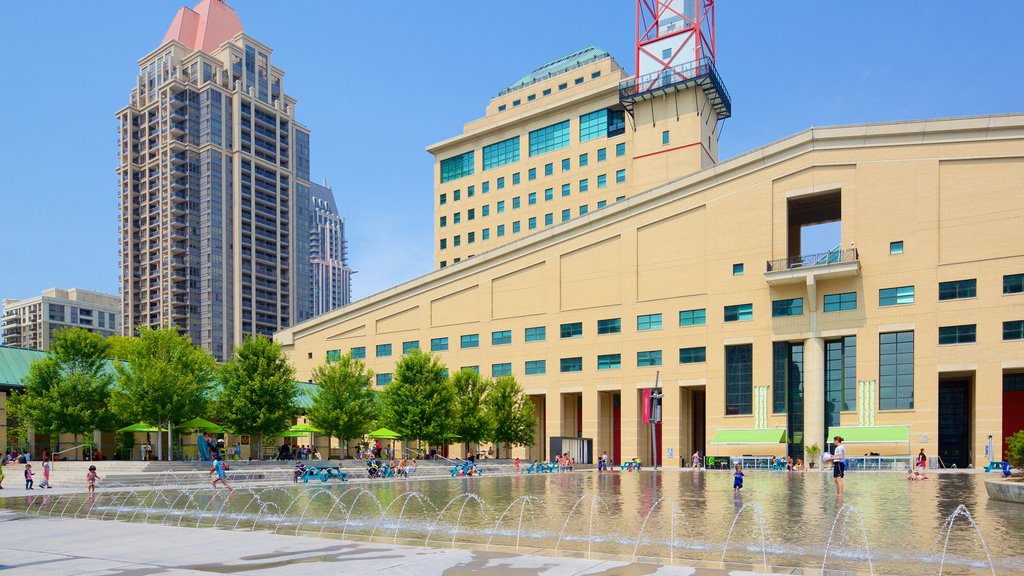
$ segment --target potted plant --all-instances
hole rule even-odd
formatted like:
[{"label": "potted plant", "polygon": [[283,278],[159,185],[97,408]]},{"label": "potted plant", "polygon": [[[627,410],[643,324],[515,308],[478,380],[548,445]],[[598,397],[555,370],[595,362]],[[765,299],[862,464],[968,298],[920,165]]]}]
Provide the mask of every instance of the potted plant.
[{"label": "potted plant", "polygon": [[805,451],[808,457],[807,461],[808,467],[812,469],[816,467],[816,464],[821,453],[821,448],[816,443],[805,446]]}]

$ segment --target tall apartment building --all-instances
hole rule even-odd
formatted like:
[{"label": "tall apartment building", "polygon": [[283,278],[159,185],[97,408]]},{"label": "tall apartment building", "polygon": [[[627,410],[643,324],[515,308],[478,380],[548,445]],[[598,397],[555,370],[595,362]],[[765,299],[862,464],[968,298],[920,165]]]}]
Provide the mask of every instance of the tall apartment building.
[{"label": "tall apartment building", "polygon": [[158,47],[139,61],[139,73],[127,106],[117,113],[119,151],[122,324],[124,334],[134,334],[139,327],[173,326],[220,359],[227,358],[245,334],[267,334],[313,315],[309,263],[309,132],[295,117],[296,100],[284,92],[283,71],[271,64],[271,49],[246,34],[234,10],[221,0],[203,0],[193,9],[180,9]]},{"label": "tall apartment building", "polygon": [[107,336],[119,333],[120,299],[115,296],[98,292],[74,288],[68,289],[51,288],[43,291],[41,295],[21,300],[7,299],[3,300],[2,330],[4,346],[48,350],[53,333],[64,328],[80,328]]},{"label": "tall apartment building", "polygon": [[316,316],[350,303],[351,299],[351,279],[352,271],[347,264],[347,244],[345,238],[345,221],[340,214],[331,188],[327,186],[325,181],[324,185],[313,183],[311,191],[311,207],[312,217],[310,247],[310,257],[312,278],[311,282],[313,298],[312,314]]}]

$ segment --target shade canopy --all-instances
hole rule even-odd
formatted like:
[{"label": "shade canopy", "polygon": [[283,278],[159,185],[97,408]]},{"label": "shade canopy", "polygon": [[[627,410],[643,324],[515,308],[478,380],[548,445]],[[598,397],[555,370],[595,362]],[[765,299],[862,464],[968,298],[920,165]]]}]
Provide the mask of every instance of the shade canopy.
[{"label": "shade canopy", "polygon": [[323,434],[322,430],[311,425],[307,424],[297,424],[276,435],[276,437],[300,437],[315,433],[318,434]]},{"label": "shade canopy", "polygon": [[389,429],[385,428],[381,428],[368,434],[369,437],[376,439],[399,439],[399,434]]},{"label": "shade canopy", "polygon": [[159,430],[155,427],[149,424],[142,422],[140,422],[120,429],[117,431],[123,433],[125,432],[140,433],[163,432],[166,430]]},{"label": "shade canopy", "polygon": [[722,430],[718,430],[711,442],[717,444],[778,444],[787,442],[787,434],[785,429],[726,429]]},{"label": "shade canopy", "polygon": [[224,433],[224,428],[210,421],[197,417],[177,425],[178,428],[198,430],[209,433]]},{"label": "shade canopy", "polygon": [[827,436],[829,442],[836,436],[841,436],[845,443],[909,443],[909,426],[871,426],[869,427],[830,427]]}]

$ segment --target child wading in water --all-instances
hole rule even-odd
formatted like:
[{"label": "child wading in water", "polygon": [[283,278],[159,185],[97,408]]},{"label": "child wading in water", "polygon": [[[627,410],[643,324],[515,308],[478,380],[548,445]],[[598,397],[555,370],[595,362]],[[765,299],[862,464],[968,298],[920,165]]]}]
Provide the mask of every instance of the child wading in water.
[{"label": "child wading in water", "polygon": [[217,455],[215,458],[213,470],[211,469],[210,474],[216,473],[215,477],[211,482],[211,486],[214,490],[218,481],[232,492],[236,491],[226,482],[226,472],[229,468],[221,456]]},{"label": "child wading in water", "polygon": [[27,490],[33,490],[33,477],[34,473],[31,469],[31,464],[26,464],[24,472],[25,482],[26,483],[25,488]]},{"label": "child wading in water", "polygon": [[734,482],[733,487],[735,492],[739,492],[743,486],[743,480],[744,474],[742,471],[742,465],[736,465],[734,475]]},{"label": "child wading in water", "polygon": [[96,481],[100,479],[96,471],[96,467],[93,465],[89,467],[86,477],[88,493],[93,496],[95,489]]}]

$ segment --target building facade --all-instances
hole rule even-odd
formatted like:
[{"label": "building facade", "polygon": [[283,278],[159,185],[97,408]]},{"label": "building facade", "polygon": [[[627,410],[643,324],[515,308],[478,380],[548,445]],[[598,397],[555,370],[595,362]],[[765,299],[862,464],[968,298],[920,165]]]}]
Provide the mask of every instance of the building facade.
[{"label": "building facade", "polygon": [[[329,356],[349,352],[364,359],[383,386],[403,352],[416,347],[437,353],[451,370],[475,369],[485,376],[513,374],[533,400],[538,421],[536,443],[517,454],[533,458],[547,457],[554,437],[586,437],[617,461],[637,456],[650,461],[651,435],[643,421],[644,401],[657,383],[663,394],[657,455],[664,464],[681,465],[695,450],[704,455],[803,455],[805,445],[824,445],[829,431],[842,430],[850,442],[849,453],[908,454],[922,448],[948,466],[984,465],[987,436],[992,435],[998,458],[1004,437],[1024,426],[1019,408],[1024,388],[1024,208],[1024,115],[1011,115],[813,129],[542,230],[277,334],[305,380]],[[801,230],[820,223],[839,224],[838,247],[817,255],[803,252]]]},{"label": "building facade", "polygon": [[312,278],[311,282],[313,303],[312,313],[315,317],[350,303],[351,299],[351,281],[352,271],[347,264],[347,244],[345,238],[345,219],[341,217],[332,190],[326,183],[322,185],[313,183],[311,191],[311,207],[312,217],[310,247],[310,257]]},{"label": "building facade", "polygon": [[119,334],[120,299],[114,296],[98,292],[74,288],[68,289],[51,288],[43,291],[41,295],[21,300],[7,299],[3,301],[2,327],[3,345],[9,347],[48,350],[53,333],[65,328],[80,328],[106,336]]},{"label": "building facade", "polygon": [[312,316],[313,305],[309,256],[310,218],[309,132],[295,117],[296,100],[284,92],[283,71],[271,64],[272,49],[246,35],[234,10],[221,0],[202,0],[194,9],[182,8],[176,15],[159,48],[139,60],[139,74],[127,106],[117,113],[119,152],[122,325],[123,334],[135,334],[140,327],[173,326],[220,359],[226,359],[245,334],[266,335]]}]

